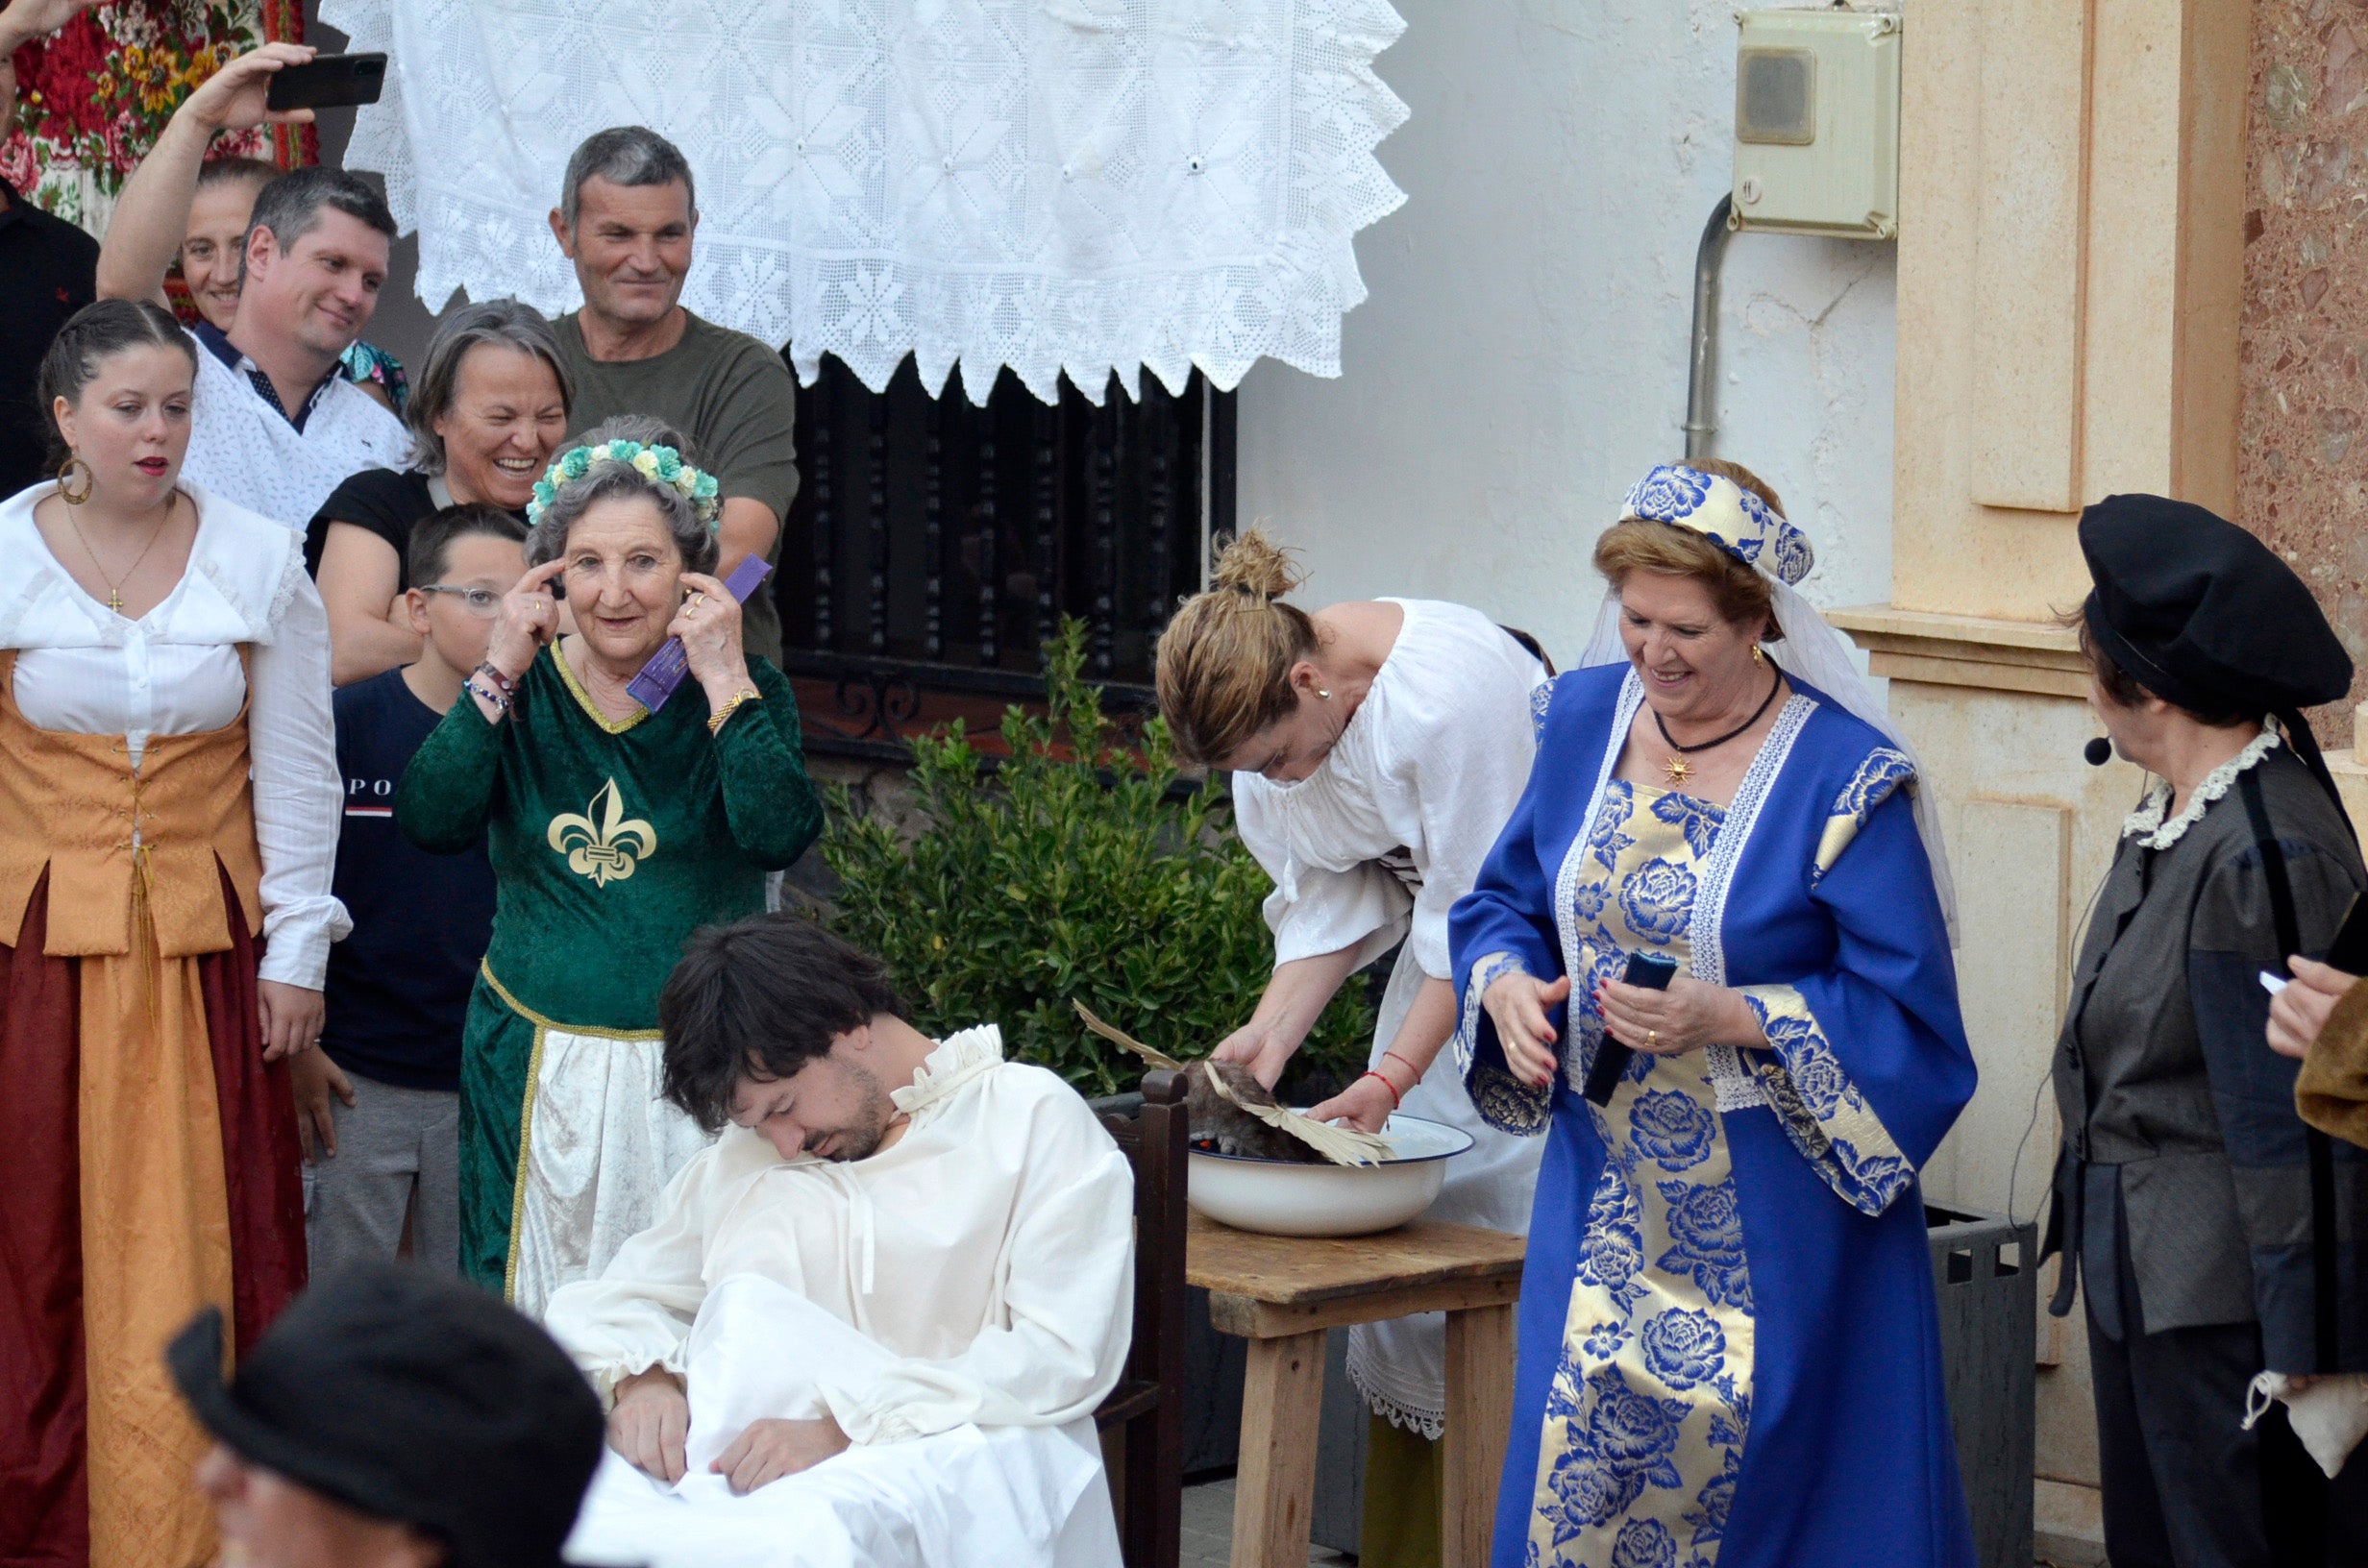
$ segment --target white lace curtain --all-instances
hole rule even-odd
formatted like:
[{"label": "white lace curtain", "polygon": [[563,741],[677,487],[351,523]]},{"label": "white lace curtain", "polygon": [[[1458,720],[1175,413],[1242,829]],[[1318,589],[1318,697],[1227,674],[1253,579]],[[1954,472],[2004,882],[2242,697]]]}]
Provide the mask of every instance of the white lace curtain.
[{"label": "white lace curtain", "polygon": [[383,173],[397,221],[420,233],[419,297],[437,310],[463,287],[476,300],[510,294],[555,314],[580,303],[573,276],[546,225],[570,151],[587,134],[616,123],[647,124],[678,143],[694,168],[702,218],[683,303],[700,314],[791,350],[809,385],[829,353],[879,391],[908,353],[933,396],[958,362],[970,398],[982,404],[1004,365],[1048,402],[1062,373],[1097,402],[1114,370],[1131,394],[1142,365],[1180,392],[1194,365],[1227,389],[1263,355],[1323,377],[1339,374],[1340,316],[1365,298],[1352,236],[1404,200],[1372,153],[1408,112],[1371,67],[1405,24],[1383,0],[323,0],[322,20],[393,59],[382,102],[360,111],[346,164]]}]

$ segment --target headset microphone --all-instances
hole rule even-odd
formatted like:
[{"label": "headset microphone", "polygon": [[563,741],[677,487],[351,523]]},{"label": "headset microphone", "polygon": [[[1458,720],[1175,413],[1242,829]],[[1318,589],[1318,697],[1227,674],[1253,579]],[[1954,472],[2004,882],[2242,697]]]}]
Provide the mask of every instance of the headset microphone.
[{"label": "headset microphone", "polygon": [[2084,760],[2092,767],[2102,767],[2111,760],[2113,754],[2110,740],[2101,736],[2088,741],[2084,749]]}]

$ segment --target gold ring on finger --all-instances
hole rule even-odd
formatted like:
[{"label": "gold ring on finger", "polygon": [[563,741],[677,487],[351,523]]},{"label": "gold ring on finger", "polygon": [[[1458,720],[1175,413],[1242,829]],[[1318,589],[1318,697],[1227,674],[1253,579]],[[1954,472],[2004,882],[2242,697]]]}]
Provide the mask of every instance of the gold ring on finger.
[{"label": "gold ring on finger", "polygon": [[1647,1043],[1649,1047],[1657,1045],[1658,1038],[1658,1029],[1648,1029],[1647,1036]]}]

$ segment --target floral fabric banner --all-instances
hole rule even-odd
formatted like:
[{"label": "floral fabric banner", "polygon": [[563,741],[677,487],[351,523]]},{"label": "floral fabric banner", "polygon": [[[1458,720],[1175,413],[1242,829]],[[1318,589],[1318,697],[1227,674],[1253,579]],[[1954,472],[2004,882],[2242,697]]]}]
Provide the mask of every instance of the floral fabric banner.
[{"label": "floral fabric banner", "polygon": [[[101,235],[116,194],[181,102],[224,61],[268,40],[302,41],[302,7],[296,0],[119,0],[83,12],[56,35],[18,51],[19,126],[0,142],[0,175],[46,209]],[[285,166],[310,161],[314,143],[310,128],[280,128],[217,138],[210,153],[265,158]]]},{"label": "floral fabric banner", "polygon": [[1404,200],[1372,153],[1408,113],[1372,67],[1405,24],[1386,0],[324,0],[322,20],[393,60],[382,103],[360,110],[347,163],[383,172],[398,223],[420,233],[419,297],[433,310],[463,287],[476,299],[511,294],[552,312],[579,304],[574,275],[546,226],[569,152],[594,130],[640,122],[676,140],[694,167],[702,224],[683,303],[697,313],[789,349],[809,385],[827,352],[879,390],[908,354],[933,395],[958,362],[969,396],[982,405],[1003,365],[1048,402],[1062,374],[1097,401],[1114,371],[1132,393],[1142,365],[1180,392],[1194,365],[1227,389],[1263,355],[1324,377],[1339,374],[1340,315],[1365,298],[1352,236]]}]

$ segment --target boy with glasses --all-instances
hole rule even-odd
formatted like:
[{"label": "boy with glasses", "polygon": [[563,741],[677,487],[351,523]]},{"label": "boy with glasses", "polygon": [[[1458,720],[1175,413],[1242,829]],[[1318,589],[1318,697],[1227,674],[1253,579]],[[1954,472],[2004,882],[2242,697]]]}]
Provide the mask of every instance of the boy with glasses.
[{"label": "boy with glasses", "polygon": [[334,696],[336,745],[347,794],[333,884],[354,920],[353,934],[332,949],[326,987],[327,1021],[319,1046],[295,1060],[299,1120],[310,1166],[308,1239],[314,1274],[357,1259],[396,1255],[409,1215],[413,1253],[446,1273],[458,1270],[457,1088],[463,1017],[477,968],[489,941],[496,885],[482,842],[462,856],[430,855],[406,840],[391,815],[396,788],[414,752],[460,695],[463,682],[481,661],[503,597],[524,573],[524,525],[512,513],[487,504],[446,507],[419,524],[409,539],[407,612],[424,649],[417,662],[339,689]]}]

